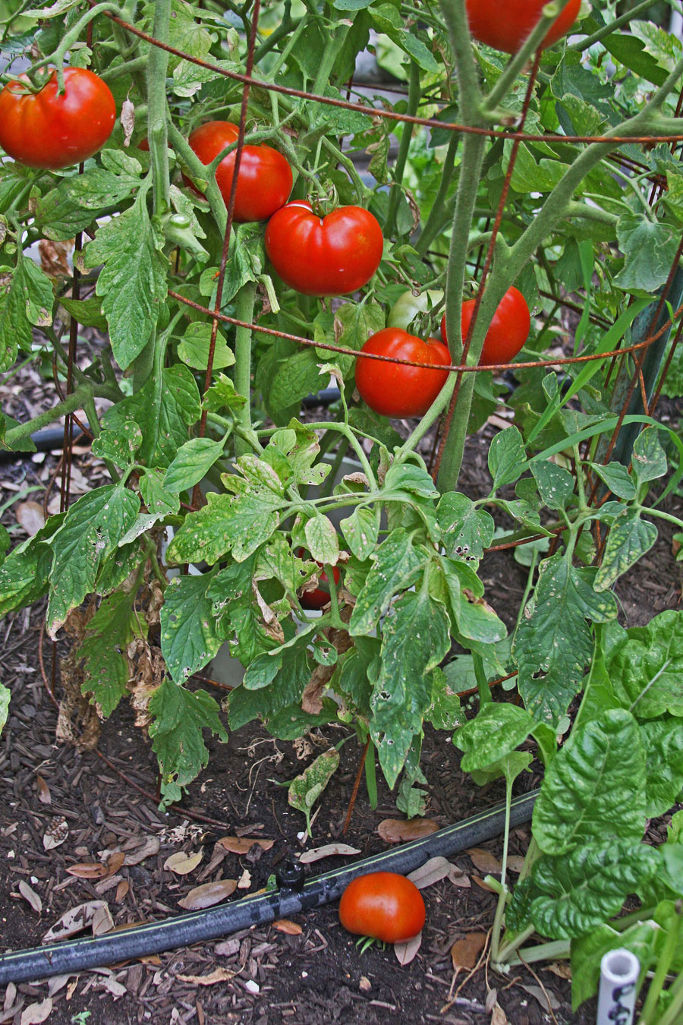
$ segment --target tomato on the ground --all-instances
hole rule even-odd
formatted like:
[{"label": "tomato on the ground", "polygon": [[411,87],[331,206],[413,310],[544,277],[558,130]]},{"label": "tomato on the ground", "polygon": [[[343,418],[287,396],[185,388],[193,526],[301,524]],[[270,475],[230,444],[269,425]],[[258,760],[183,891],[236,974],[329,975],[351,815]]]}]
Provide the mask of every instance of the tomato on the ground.
[{"label": "tomato on the ground", "polygon": [[80,163],[99,151],[111,134],[116,118],[115,101],[107,84],[93,72],[84,68],[64,68],[64,93],[58,93],[57,73],[53,71],[46,84],[37,92],[33,92],[26,76],[10,81],[0,93],[0,147],[16,161],[31,167],[54,170]]},{"label": "tomato on the ground", "polygon": [[[398,418],[424,415],[448,379],[448,370],[434,368],[451,364],[450,354],[446,345],[434,338],[423,340],[399,328],[386,328],[371,336],[363,346],[356,362],[355,377],[356,385],[362,398],[374,411],[386,416]],[[363,352],[416,362],[422,365],[416,367],[376,360],[363,358]]]},{"label": "tomato on the ground", "polygon": [[390,872],[374,872],[353,879],[345,889],[339,905],[339,918],[343,927],[354,934],[372,937],[387,943],[401,943],[413,938],[422,930],[426,917],[424,900],[416,886],[404,876]]},{"label": "tomato on the ground", "polygon": [[383,238],[381,227],[373,214],[363,208],[355,206],[342,206],[321,217],[313,213],[310,203],[298,200],[289,203],[274,214],[267,225],[265,237],[266,251],[273,266],[282,280],[301,294],[316,296],[334,296],[347,294],[362,288],[374,274],[382,258]]},{"label": "tomato on the ground", "polygon": [[[480,366],[508,363],[522,349],[528,337],[531,323],[529,308],[523,295],[516,287],[512,286],[506,292],[498,306],[487,332],[479,362]],[[474,311],[475,299],[463,302],[461,320],[463,340],[467,336]],[[445,313],[441,322],[441,335],[445,345],[447,344],[446,319]]]},{"label": "tomato on the ground", "polygon": [[[293,178],[291,167],[282,153],[269,145],[244,145],[241,156],[235,200],[234,219],[239,222],[244,222],[265,220],[286,203],[292,188]],[[190,146],[202,163],[208,165],[230,144],[237,142],[239,130],[237,125],[226,121],[210,121],[196,128],[190,135],[188,141]],[[228,205],[234,174],[236,151],[232,151],[217,165],[215,178],[223,199]],[[188,178],[184,176],[186,182],[194,188]]]},{"label": "tomato on the ground", "polygon": [[[546,0],[506,0],[501,4],[500,0],[466,0],[467,14],[471,32],[474,38],[496,49],[510,53],[516,53],[520,48],[542,16]],[[544,38],[542,48],[548,47],[566,34],[578,16],[582,0],[568,0],[557,19]]]}]

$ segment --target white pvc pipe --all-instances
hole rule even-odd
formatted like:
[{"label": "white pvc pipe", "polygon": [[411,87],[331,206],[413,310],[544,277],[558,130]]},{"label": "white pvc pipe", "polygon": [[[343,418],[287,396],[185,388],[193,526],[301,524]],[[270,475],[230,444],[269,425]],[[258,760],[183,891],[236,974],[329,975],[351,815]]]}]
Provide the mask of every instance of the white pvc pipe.
[{"label": "white pvc pipe", "polygon": [[601,974],[596,1025],[632,1025],[636,996],[636,986],[640,970],[640,962],[632,952],[624,948],[620,948],[607,952],[601,960]]}]

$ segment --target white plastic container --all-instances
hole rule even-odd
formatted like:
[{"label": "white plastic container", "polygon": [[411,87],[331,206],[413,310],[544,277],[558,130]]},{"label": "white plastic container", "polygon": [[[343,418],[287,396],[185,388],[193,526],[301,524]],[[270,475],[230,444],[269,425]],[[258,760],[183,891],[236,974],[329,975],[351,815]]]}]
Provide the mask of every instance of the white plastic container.
[{"label": "white plastic container", "polygon": [[636,998],[637,981],[640,971],[640,962],[632,952],[624,948],[618,948],[605,954],[601,961],[601,974],[596,1025],[632,1025]]}]

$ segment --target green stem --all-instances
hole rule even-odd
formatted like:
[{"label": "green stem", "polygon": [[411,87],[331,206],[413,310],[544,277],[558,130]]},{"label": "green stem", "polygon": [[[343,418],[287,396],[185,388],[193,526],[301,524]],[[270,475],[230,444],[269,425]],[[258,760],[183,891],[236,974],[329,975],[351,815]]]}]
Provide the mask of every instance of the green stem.
[{"label": "green stem", "polygon": [[181,161],[188,169],[192,177],[206,183],[206,187],[202,189],[211,209],[211,213],[221,235],[224,236],[227,223],[227,210],[214,176],[207,176],[207,167],[201,162],[177,127],[176,127],[170,119],[167,123],[168,138]]},{"label": "green stem", "polygon": [[[249,327],[238,326],[236,329],[234,382],[236,391],[246,399],[245,405],[236,413],[236,421],[244,431],[250,432],[252,428],[251,415],[251,363],[252,333]],[[238,292],[236,300],[236,317],[249,325],[253,322],[256,288],[256,282],[247,282]],[[247,446],[242,438],[237,436],[235,440],[236,455],[240,456],[251,450],[251,446]]]},{"label": "green stem", "polygon": [[669,1005],[659,1020],[658,1025],[680,1025],[681,1017],[680,1017],[683,1006],[683,971],[678,976],[668,991],[669,999]]},{"label": "green stem", "polygon": [[650,984],[647,996],[637,1025],[655,1025],[655,1015],[666,979],[675,955],[681,926],[681,914],[678,908],[675,920],[667,933],[662,953],[657,962],[653,978]]},{"label": "green stem", "polygon": [[[402,195],[401,183],[403,179],[413,133],[413,126],[408,123],[403,123],[401,138],[393,174],[393,181],[390,194],[385,225],[385,233],[386,237],[393,237],[399,201]],[[407,110],[409,116],[414,117],[417,113],[421,94],[420,87],[420,68],[416,62],[412,62],[410,66],[409,91]]]},{"label": "green stem", "polygon": [[520,950],[518,956],[513,956],[506,961],[506,966],[513,966],[542,961],[553,961],[560,958],[570,958],[570,943],[565,940],[559,940],[537,945],[529,949]]},{"label": "green stem", "polygon": [[623,25],[628,23],[639,15],[655,5],[656,0],[641,0],[641,2],[618,17],[589,36],[573,43],[569,44],[568,49],[582,52],[588,49],[597,42],[611,34]]},{"label": "green stem", "polygon": [[18,443],[29,437],[33,433],[53,423],[61,417],[71,413],[82,407],[87,398],[94,394],[94,388],[92,384],[81,384],[62,401],[52,408],[43,412],[31,420],[12,428],[5,433],[3,447],[11,450]]},{"label": "green stem", "polygon": [[112,2],[102,2],[86,11],[62,38],[59,44],[53,53],[35,63],[30,70],[31,75],[39,69],[51,63],[55,63],[59,88],[59,92],[64,92],[63,64],[65,55],[75,43],[79,41],[84,28],[95,18],[104,13],[109,12],[120,15],[120,7]]},{"label": "green stem", "polygon": [[426,222],[415,247],[420,254],[425,254],[436,237],[441,233],[444,221],[444,207],[448,191],[453,178],[455,167],[455,160],[460,140],[459,135],[453,133],[450,138],[444,163],[438,191]]},{"label": "green stem", "polygon": [[[147,69],[148,129],[148,138],[154,186],[154,212],[158,218],[170,209],[169,189],[170,179],[168,153],[166,83],[169,59],[169,51],[152,45],[149,52]],[[155,0],[154,9],[153,34],[155,38],[164,43],[168,43],[169,39],[171,12],[171,0]]]},{"label": "green stem", "polygon": [[482,656],[474,650],[472,653],[473,664],[481,706],[492,703],[492,696],[490,688],[484,668]]},{"label": "green stem", "polygon": [[491,959],[493,963],[497,962],[504,916],[508,893],[506,882],[506,870],[508,851],[510,824],[510,814],[512,795],[512,785],[513,781],[510,774],[506,774],[506,799],[505,818],[504,839],[500,887],[492,931],[491,948]]},{"label": "green stem", "polygon": [[653,507],[647,506],[637,506],[638,510],[648,515],[651,515],[671,523],[680,528],[683,528],[683,521],[675,516]]},{"label": "green stem", "polygon": [[100,77],[108,83],[128,74],[133,74],[146,69],[148,61],[148,55],[133,58],[102,73]]},{"label": "green stem", "polygon": [[501,947],[498,953],[497,964],[503,965],[508,963],[510,956],[528,939],[534,934],[535,930],[533,925],[528,926],[514,938]]}]

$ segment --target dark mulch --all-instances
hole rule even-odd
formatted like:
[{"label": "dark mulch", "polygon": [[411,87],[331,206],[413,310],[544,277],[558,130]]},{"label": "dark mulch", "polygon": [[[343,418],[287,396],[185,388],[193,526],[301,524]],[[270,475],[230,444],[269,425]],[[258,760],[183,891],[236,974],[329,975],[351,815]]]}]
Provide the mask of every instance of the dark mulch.
[{"label": "dark mulch", "polygon": [[[190,789],[183,807],[163,815],[155,805],[156,770],[147,739],[124,707],[103,726],[98,750],[110,761],[55,743],[57,714],[42,679],[38,655],[43,609],[13,616],[1,625],[2,681],[13,690],[10,717],[0,741],[0,913],[2,949],[39,945],[45,932],[65,911],[89,900],[105,901],[116,926],[174,915],[179,901],[196,884],[219,878],[241,879],[248,885],[237,894],[259,890],[284,856],[339,839],[360,756],[354,739],[343,745],[341,766],[321,800],[311,842],[302,844],[303,816],[288,807],[283,783],[299,773],[312,757],[343,736],[340,729],[330,728],[310,736],[303,746],[274,741],[257,728],[243,729],[225,745],[213,743],[210,766]],[[471,932],[486,932],[491,926],[496,898],[477,883],[482,872],[466,853],[453,857],[469,886],[445,880],[424,890],[428,918],[419,952],[409,964],[400,965],[392,948],[361,951],[339,925],[334,905],[296,916],[296,935],[271,925],[130,964],[29,985],[10,986],[0,998],[0,1024],[26,1025],[46,1019],[57,1025],[142,1022],[327,1025],[331,1022],[371,1025],[393,1021],[503,1024],[492,1008],[496,998],[512,1025],[594,1022],[593,1003],[572,1014],[569,983],[546,965],[502,979],[480,967],[469,980],[454,974],[449,950],[454,941]],[[428,732],[423,750],[429,817],[446,826],[502,799],[499,785],[478,789],[459,771],[459,755],[447,737]],[[674,562],[670,529],[661,523],[659,543],[618,586],[624,624],[638,624],[681,602],[681,565]],[[489,601],[510,624],[519,607],[528,572],[507,553],[492,553],[481,566]],[[366,855],[388,847],[376,832],[381,819],[397,816],[393,797],[380,785],[379,806],[373,812],[361,790],[345,841]],[[0,479],[5,497],[37,484],[43,490],[55,466],[54,457],[1,466]],[[463,489],[474,496],[488,490],[485,435],[469,442]],[[117,848],[127,852],[126,863],[100,882],[68,874],[73,863],[96,862]],[[235,834],[274,841],[270,850],[253,849],[243,855],[216,852],[216,839]],[[170,853],[202,851],[202,862],[187,876],[163,868]],[[98,467],[85,450],[76,462],[85,479],[97,482]],[[526,828],[513,831],[510,853],[522,855],[529,840]],[[67,835],[61,845],[46,850],[45,837],[59,827]],[[313,864],[311,873],[336,866],[340,858]],[[3,520],[21,537],[12,508]],[[681,515],[683,503],[673,496],[666,506]],[[501,854],[500,839],[485,845],[495,857]],[[49,678],[51,644],[42,644]],[[523,785],[531,789],[539,780],[530,775]],[[30,389],[22,394],[21,403],[32,402]],[[221,824],[201,822],[202,815]]]}]

